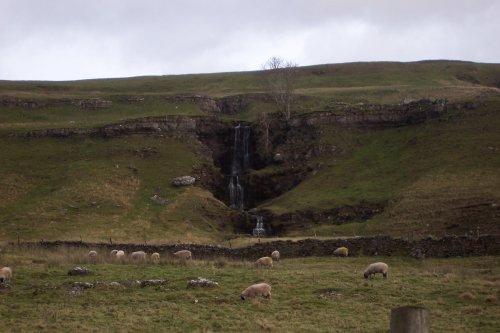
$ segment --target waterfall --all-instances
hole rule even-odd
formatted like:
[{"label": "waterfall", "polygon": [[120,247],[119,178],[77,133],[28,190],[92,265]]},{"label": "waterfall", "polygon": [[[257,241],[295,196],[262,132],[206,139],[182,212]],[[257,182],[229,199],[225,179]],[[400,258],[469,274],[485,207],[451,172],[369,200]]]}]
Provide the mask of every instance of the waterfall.
[{"label": "waterfall", "polygon": [[[244,176],[245,172],[250,168],[250,151],[251,127],[239,124],[232,130],[233,145],[232,158],[228,187],[230,200],[230,207],[234,209],[245,209],[245,199]],[[252,218],[256,220],[256,226],[252,232],[253,236],[262,237],[266,234],[264,227],[263,216],[252,214]]]},{"label": "waterfall", "polygon": [[266,233],[263,224],[263,217],[259,215],[254,215],[254,216],[256,220],[256,227],[253,229],[252,234],[252,235],[256,237],[260,237],[265,236]]},{"label": "waterfall", "polygon": [[248,126],[244,126],[239,124],[232,130],[233,136],[233,157],[231,167],[231,171],[229,183],[230,207],[234,209],[243,209],[245,205],[244,187],[240,176],[243,175],[250,165],[250,138],[251,128]]}]

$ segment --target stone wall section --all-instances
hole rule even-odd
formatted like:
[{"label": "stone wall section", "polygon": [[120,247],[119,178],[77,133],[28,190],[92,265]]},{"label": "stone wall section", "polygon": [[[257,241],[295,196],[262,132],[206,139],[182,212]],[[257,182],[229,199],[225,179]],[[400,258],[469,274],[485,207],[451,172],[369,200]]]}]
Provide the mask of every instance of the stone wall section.
[{"label": "stone wall section", "polygon": [[436,257],[437,258],[500,255],[500,235],[482,235],[478,237],[446,237],[438,239],[428,238],[414,241],[386,236],[368,237],[361,237],[325,240],[312,239],[265,242],[258,243],[251,246],[239,248],[232,248],[216,245],[194,244],[175,244],[153,245],[125,243],[121,244],[99,243],[88,243],[76,241],[57,241],[23,242],[16,244],[22,247],[38,247],[49,248],[68,247],[100,249],[105,252],[115,249],[122,249],[129,253],[135,251],[142,250],[148,253],[157,252],[164,254],[172,254],[178,250],[185,249],[192,251],[194,259],[207,259],[219,257],[248,260],[254,260],[263,256],[269,256],[273,250],[279,250],[283,258],[290,258],[316,256],[333,256],[334,249],[344,246],[348,248],[350,256],[404,256],[422,258]]}]

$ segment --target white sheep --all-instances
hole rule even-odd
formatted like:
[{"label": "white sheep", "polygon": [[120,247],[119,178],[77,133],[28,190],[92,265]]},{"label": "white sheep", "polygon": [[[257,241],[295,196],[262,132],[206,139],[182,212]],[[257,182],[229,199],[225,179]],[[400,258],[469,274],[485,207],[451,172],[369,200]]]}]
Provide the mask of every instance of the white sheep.
[{"label": "white sheep", "polygon": [[155,263],[158,263],[160,260],[160,254],[156,252],[154,253],[152,253],[151,256],[151,261]]},{"label": "white sheep", "polygon": [[388,265],[382,262],[376,262],[378,263],[373,263],[369,265],[363,274],[365,278],[372,277],[374,277],[376,273],[378,273],[382,274],[384,278],[387,278],[388,269],[389,269]]},{"label": "white sheep", "polygon": [[119,250],[116,252],[115,259],[118,261],[123,261],[125,258],[125,252],[123,250]]},{"label": "white sheep", "polygon": [[180,259],[187,260],[192,258],[192,254],[191,251],[187,250],[181,250],[174,253],[174,256]]},{"label": "white sheep", "polygon": [[280,252],[276,250],[271,253],[271,258],[276,261],[279,261],[280,259]]},{"label": "white sheep", "polygon": [[146,261],[146,253],[143,251],[136,251],[131,253],[130,258],[134,261]]},{"label": "white sheep", "polygon": [[114,249],[110,252],[110,256],[112,257],[116,257],[116,255],[118,251],[119,250]]},{"label": "white sheep", "polygon": [[88,252],[88,256],[91,262],[95,263],[97,259],[98,254],[97,251],[93,250],[92,250]]},{"label": "white sheep", "polygon": [[271,287],[269,284],[265,283],[257,283],[259,284],[254,284],[245,289],[240,295],[241,299],[245,301],[245,298],[256,297],[260,296],[266,298],[271,298]]},{"label": "white sheep", "polygon": [[263,258],[259,258],[255,263],[256,266],[272,267],[273,267],[273,259],[270,257],[261,257]]},{"label": "white sheep", "polygon": [[2,284],[8,281],[9,282],[11,281],[12,275],[12,269],[9,267],[4,267],[0,269],[0,284]]},{"label": "white sheep", "polygon": [[340,247],[336,249],[333,254],[337,256],[347,257],[348,255],[348,248],[344,247]]}]

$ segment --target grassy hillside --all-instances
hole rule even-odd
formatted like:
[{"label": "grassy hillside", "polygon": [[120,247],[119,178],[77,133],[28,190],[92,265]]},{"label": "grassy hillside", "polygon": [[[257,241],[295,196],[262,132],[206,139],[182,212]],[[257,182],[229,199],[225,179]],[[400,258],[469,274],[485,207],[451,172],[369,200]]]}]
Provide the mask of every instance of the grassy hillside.
[{"label": "grassy hillside", "polygon": [[[372,280],[364,280],[362,273],[373,257],[283,259],[272,269],[257,269],[249,262],[227,260],[222,258],[211,261],[194,260],[184,264],[172,260],[162,253],[162,262],[158,265],[147,264],[135,265],[130,263],[116,264],[104,259],[95,264],[88,263],[84,250],[70,249],[25,251],[10,248],[1,259],[3,263],[15,266],[11,290],[3,290],[0,300],[0,318],[4,332],[50,331],[55,332],[81,331],[202,332],[254,332],[261,331],[284,332],[387,332],[389,328],[390,309],[404,305],[421,305],[429,309],[432,332],[497,332],[499,323],[498,314],[499,261],[494,257],[434,259],[419,261],[395,257],[379,258],[390,265],[389,278],[383,279],[379,276]],[[166,279],[165,285],[156,287],[122,286],[115,287],[102,285],[81,291],[79,296],[68,295],[74,281],[97,282],[123,282],[146,279]],[[239,297],[240,292],[249,285],[266,280],[272,287],[272,300],[258,299],[242,301]],[[200,276],[217,281],[219,288],[186,288],[187,281]],[[88,276],[73,277],[66,274],[69,269],[83,264],[95,274]]]},{"label": "grassy hillside", "polygon": [[307,234],[330,235],[388,233],[393,235],[419,237],[430,235],[441,235],[445,232],[462,234],[480,227],[482,232],[497,233],[499,220],[497,209],[491,205],[500,203],[500,179],[497,174],[500,164],[499,146],[500,138],[500,104],[491,101],[489,105],[474,110],[452,111],[445,116],[420,125],[378,130],[325,126],[321,127],[321,135],[314,144],[319,145],[335,145],[339,153],[310,160],[308,164],[316,170],[298,186],[286,193],[261,205],[279,215],[299,210],[322,210],[349,205],[355,206],[361,202],[387,202],[387,210],[372,221],[341,226],[323,225],[311,230]]},{"label": "grassy hillside", "polygon": [[[300,67],[300,80],[297,87],[308,93],[323,93],[329,91],[324,89],[384,87],[389,86],[404,88],[408,85],[412,88],[458,86],[469,87],[473,86],[498,87],[498,77],[500,73],[500,64],[484,64],[455,61],[424,61],[411,63],[383,62],[336,64]],[[229,73],[186,75],[176,75],[152,77],[140,77],[117,79],[103,79],[61,82],[35,81],[24,81],[18,82],[0,81],[0,94],[33,97],[39,96],[56,97],[91,96],[125,94],[195,94],[215,96],[219,96],[262,91],[258,77],[260,72],[237,72]]]},{"label": "grassy hillside", "polygon": [[[228,73],[90,80],[65,82],[0,81],[0,100],[33,100],[48,104],[37,108],[10,107],[0,103],[0,239],[67,239],[137,241],[185,241],[218,242],[234,235],[230,210],[207,191],[198,187],[177,190],[169,184],[173,177],[189,174],[207,160],[199,154],[199,141],[156,136],[134,135],[111,139],[95,138],[28,138],[8,136],[14,132],[23,132],[31,129],[72,127],[87,128],[140,117],[178,114],[191,116],[206,114],[196,103],[168,103],[164,97],[181,94],[219,97],[263,91],[259,72]],[[497,173],[500,167],[500,97],[500,65],[450,61],[426,61],[411,63],[378,62],[325,65],[301,67],[297,93],[301,96],[293,106],[295,114],[329,110],[339,102],[354,103],[400,103],[403,99],[446,98],[453,102],[472,101],[483,105],[473,110],[452,110],[439,118],[419,125],[377,130],[354,127],[322,126],[315,138],[304,141],[292,131],[274,150],[298,151],[309,145],[335,147],[335,151],[301,161],[300,167],[311,170],[301,184],[278,197],[260,203],[260,207],[278,215],[304,211],[326,211],[345,206],[356,206],[362,203],[383,204],[384,210],[366,222],[341,225],[305,220],[288,229],[288,236],[318,235],[323,236],[385,234],[417,237],[475,231],[498,233],[500,185]],[[219,116],[229,123],[240,120],[254,121],[259,112],[276,112],[272,103],[261,99],[252,99],[236,114]],[[55,105],[56,100],[98,98],[114,101],[112,107],[101,109],[83,109],[73,104]],[[254,172],[271,175],[290,166],[273,165]],[[170,200],[167,206],[156,205],[149,198],[155,194]],[[126,96],[145,98],[143,102],[127,102]]]},{"label": "grassy hillside", "polygon": [[[0,138],[0,153],[2,157],[0,187],[0,239],[15,239],[19,234],[22,239],[48,239],[52,238],[75,239],[108,239],[136,241],[152,241],[160,239],[212,241],[230,229],[223,225],[224,219],[219,219],[217,213],[227,211],[226,207],[208,192],[199,188],[179,189],[169,184],[174,177],[190,174],[193,166],[200,160],[193,151],[194,142],[182,141],[161,137],[129,136],[115,139],[83,138],[62,139],[48,138]],[[164,207],[148,199],[155,194],[172,202]],[[211,218],[202,218],[212,211]]]},{"label": "grassy hillside", "polygon": [[[202,113],[197,106],[189,103],[167,103],[163,97],[173,95],[200,95],[216,97],[259,92],[263,92],[262,72],[239,72],[231,73],[145,77],[58,82],[36,81],[0,81],[0,98],[16,98],[25,100],[52,101],[59,99],[74,99],[99,98],[113,101],[111,108],[95,110],[84,110],[74,105],[58,106],[50,105],[35,109],[11,108],[0,106],[0,133],[31,128],[70,127],[83,127],[96,126],[132,118],[170,114],[181,114],[192,115]],[[296,92],[302,96],[311,98],[297,101],[292,108],[296,112],[322,111],[334,102],[398,103],[407,98],[417,99],[424,98],[446,98],[450,100],[468,100],[499,95],[500,78],[500,65],[452,61],[426,61],[410,63],[380,62],[321,65],[300,68]],[[251,103],[240,113],[226,118],[254,121],[257,113],[263,110],[274,112],[274,105],[255,101]],[[144,103],[130,103],[123,100],[124,96],[144,97]]]}]

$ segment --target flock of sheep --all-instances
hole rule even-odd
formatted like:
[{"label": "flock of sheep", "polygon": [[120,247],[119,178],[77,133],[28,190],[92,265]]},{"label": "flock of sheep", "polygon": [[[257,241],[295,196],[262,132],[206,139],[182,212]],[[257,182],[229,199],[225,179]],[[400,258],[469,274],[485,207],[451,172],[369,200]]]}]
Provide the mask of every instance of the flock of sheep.
[{"label": "flock of sheep", "polygon": [[[136,251],[129,254],[129,259],[133,262],[146,262],[148,257],[146,252],[142,251]],[[110,252],[110,256],[114,261],[121,262],[125,260],[126,256],[124,250],[119,250],[115,249]],[[176,258],[184,260],[191,259],[192,255],[191,251],[187,250],[180,250],[173,254]],[[94,263],[96,262],[98,255],[97,251],[91,249],[88,253],[89,260]],[[159,263],[160,259],[160,255],[158,252],[154,252],[149,257],[151,262],[155,263]]]},{"label": "flock of sheep", "polygon": [[[242,300],[253,297],[258,297],[271,298],[271,286],[266,283],[258,283],[250,286],[243,291],[240,295]],[[365,278],[374,277],[377,273],[382,274],[385,279],[387,276],[389,266],[382,262],[377,262],[369,265],[366,269],[363,274]],[[280,261],[280,252],[276,250],[271,253],[271,256],[261,257],[255,261],[255,266],[272,268],[274,261]],[[145,262],[147,259],[147,254],[143,251],[135,251],[130,254],[129,258],[134,262]],[[187,260],[192,258],[192,253],[188,250],[181,250],[174,253],[175,257],[182,260]],[[117,250],[115,249],[110,252],[111,257],[117,261],[122,261],[125,257],[125,252],[122,250]],[[348,249],[345,247],[341,247],[334,250],[334,255],[338,256],[347,257],[348,255]],[[150,261],[154,263],[158,263],[160,259],[160,255],[157,251],[150,255]],[[97,257],[97,252],[93,250],[88,252],[89,260],[95,261]]]},{"label": "flock of sheep", "polygon": [[[258,283],[250,286],[241,292],[240,296],[243,301],[247,298],[258,297],[271,298],[271,286],[266,283]],[[382,262],[377,262],[369,265],[363,273],[364,278],[373,277],[378,273],[382,274],[385,279],[389,269],[388,265]],[[279,251],[275,250],[268,256],[260,258],[255,262],[255,266],[273,268],[273,261],[280,261],[280,255]],[[8,267],[4,267],[0,269],[0,285],[9,282],[12,277],[12,269]],[[147,262],[147,254],[143,251],[136,251],[131,253],[129,257],[132,262]],[[113,249],[110,253],[111,258],[121,263],[126,258],[125,251]],[[187,260],[192,258],[192,253],[188,250],[181,250],[172,254],[177,258],[183,260]],[[334,251],[334,255],[346,257],[348,254],[348,249],[345,247],[340,247]],[[157,264],[160,260],[160,255],[157,251],[150,255],[150,261]],[[89,260],[92,262],[96,262],[98,255],[97,251],[91,250],[88,254]]]}]

